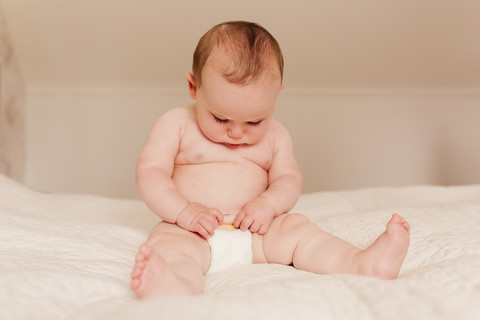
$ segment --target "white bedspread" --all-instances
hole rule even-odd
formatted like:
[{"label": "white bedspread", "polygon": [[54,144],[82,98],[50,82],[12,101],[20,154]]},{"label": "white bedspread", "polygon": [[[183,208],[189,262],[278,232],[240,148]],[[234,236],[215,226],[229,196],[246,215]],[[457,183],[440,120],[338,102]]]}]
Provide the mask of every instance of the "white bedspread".
[{"label": "white bedspread", "polygon": [[158,220],[140,201],[77,195],[45,194],[34,192],[0,174],[0,319],[307,319],[480,319],[480,185],[451,187],[420,186],[397,188],[381,188],[342,192],[326,192],[302,195],[294,211],[302,212],[322,228],[363,248],[369,245],[383,230],[392,213],[398,212],[411,223],[411,246],[398,279],[391,281],[351,275],[317,275],[278,265],[250,265],[206,276],[206,294],[197,297],[177,296],[161,297],[144,301],[137,300],[129,288],[130,273],[138,247],[145,241],[149,230]]}]

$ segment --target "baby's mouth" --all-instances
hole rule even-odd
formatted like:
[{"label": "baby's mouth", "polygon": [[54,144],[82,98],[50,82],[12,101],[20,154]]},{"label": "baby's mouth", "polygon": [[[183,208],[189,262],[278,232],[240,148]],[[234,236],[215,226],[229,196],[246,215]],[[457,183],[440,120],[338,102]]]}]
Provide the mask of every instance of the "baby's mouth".
[{"label": "baby's mouth", "polygon": [[226,143],[224,144],[231,148],[236,148],[241,146],[244,144],[234,144]]}]

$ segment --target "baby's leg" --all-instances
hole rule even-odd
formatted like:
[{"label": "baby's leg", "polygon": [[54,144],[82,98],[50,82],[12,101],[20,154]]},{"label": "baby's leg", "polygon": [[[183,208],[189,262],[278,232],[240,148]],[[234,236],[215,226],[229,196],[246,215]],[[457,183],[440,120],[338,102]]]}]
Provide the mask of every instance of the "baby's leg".
[{"label": "baby's leg", "polygon": [[208,270],[210,263],[210,249],[206,240],[196,234],[184,230],[173,224],[161,222],[152,230],[146,243],[140,248],[132,274],[131,288],[139,298],[145,298],[158,295],[171,293],[194,294],[198,294],[203,292],[203,276]]},{"label": "baby's leg", "polygon": [[[270,263],[278,263],[287,265],[292,264],[298,269],[304,270],[320,274],[345,273],[368,275],[386,279],[392,279],[396,278],[407,252],[409,244],[409,225],[403,218],[395,214],[388,223],[386,229],[368,249],[362,250],[345,241],[334,236],[322,230],[315,225],[309,222],[305,216],[298,214],[285,214],[276,218],[268,231],[263,237],[259,236],[254,236],[254,262],[264,260]],[[262,248],[264,252],[259,254],[258,248]]]}]

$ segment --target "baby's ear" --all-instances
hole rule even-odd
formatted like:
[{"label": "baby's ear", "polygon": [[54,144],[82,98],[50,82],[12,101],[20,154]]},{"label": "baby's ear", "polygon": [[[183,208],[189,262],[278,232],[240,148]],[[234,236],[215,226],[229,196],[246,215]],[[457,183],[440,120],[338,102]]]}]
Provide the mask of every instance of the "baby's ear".
[{"label": "baby's ear", "polygon": [[191,98],[195,100],[196,98],[197,89],[195,83],[195,79],[192,73],[188,72],[187,74],[186,72],[186,78],[188,82],[189,91]]}]

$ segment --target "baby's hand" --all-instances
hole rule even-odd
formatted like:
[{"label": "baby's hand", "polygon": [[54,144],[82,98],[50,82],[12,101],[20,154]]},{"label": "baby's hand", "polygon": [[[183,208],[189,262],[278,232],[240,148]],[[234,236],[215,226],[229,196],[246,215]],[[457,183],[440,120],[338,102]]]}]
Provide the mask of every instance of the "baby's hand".
[{"label": "baby's hand", "polygon": [[198,203],[189,203],[189,205],[178,215],[176,223],[178,226],[186,230],[198,233],[206,239],[207,239],[214,235],[214,231],[219,225],[223,223],[223,215],[218,209],[208,208]]},{"label": "baby's hand", "polygon": [[246,204],[236,217],[233,224],[236,228],[240,228],[242,231],[249,230],[253,233],[257,233],[261,235],[265,234],[269,228],[272,222],[275,215],[275,212],[272,205],[265,200],[261,198],[256,198]]}]

